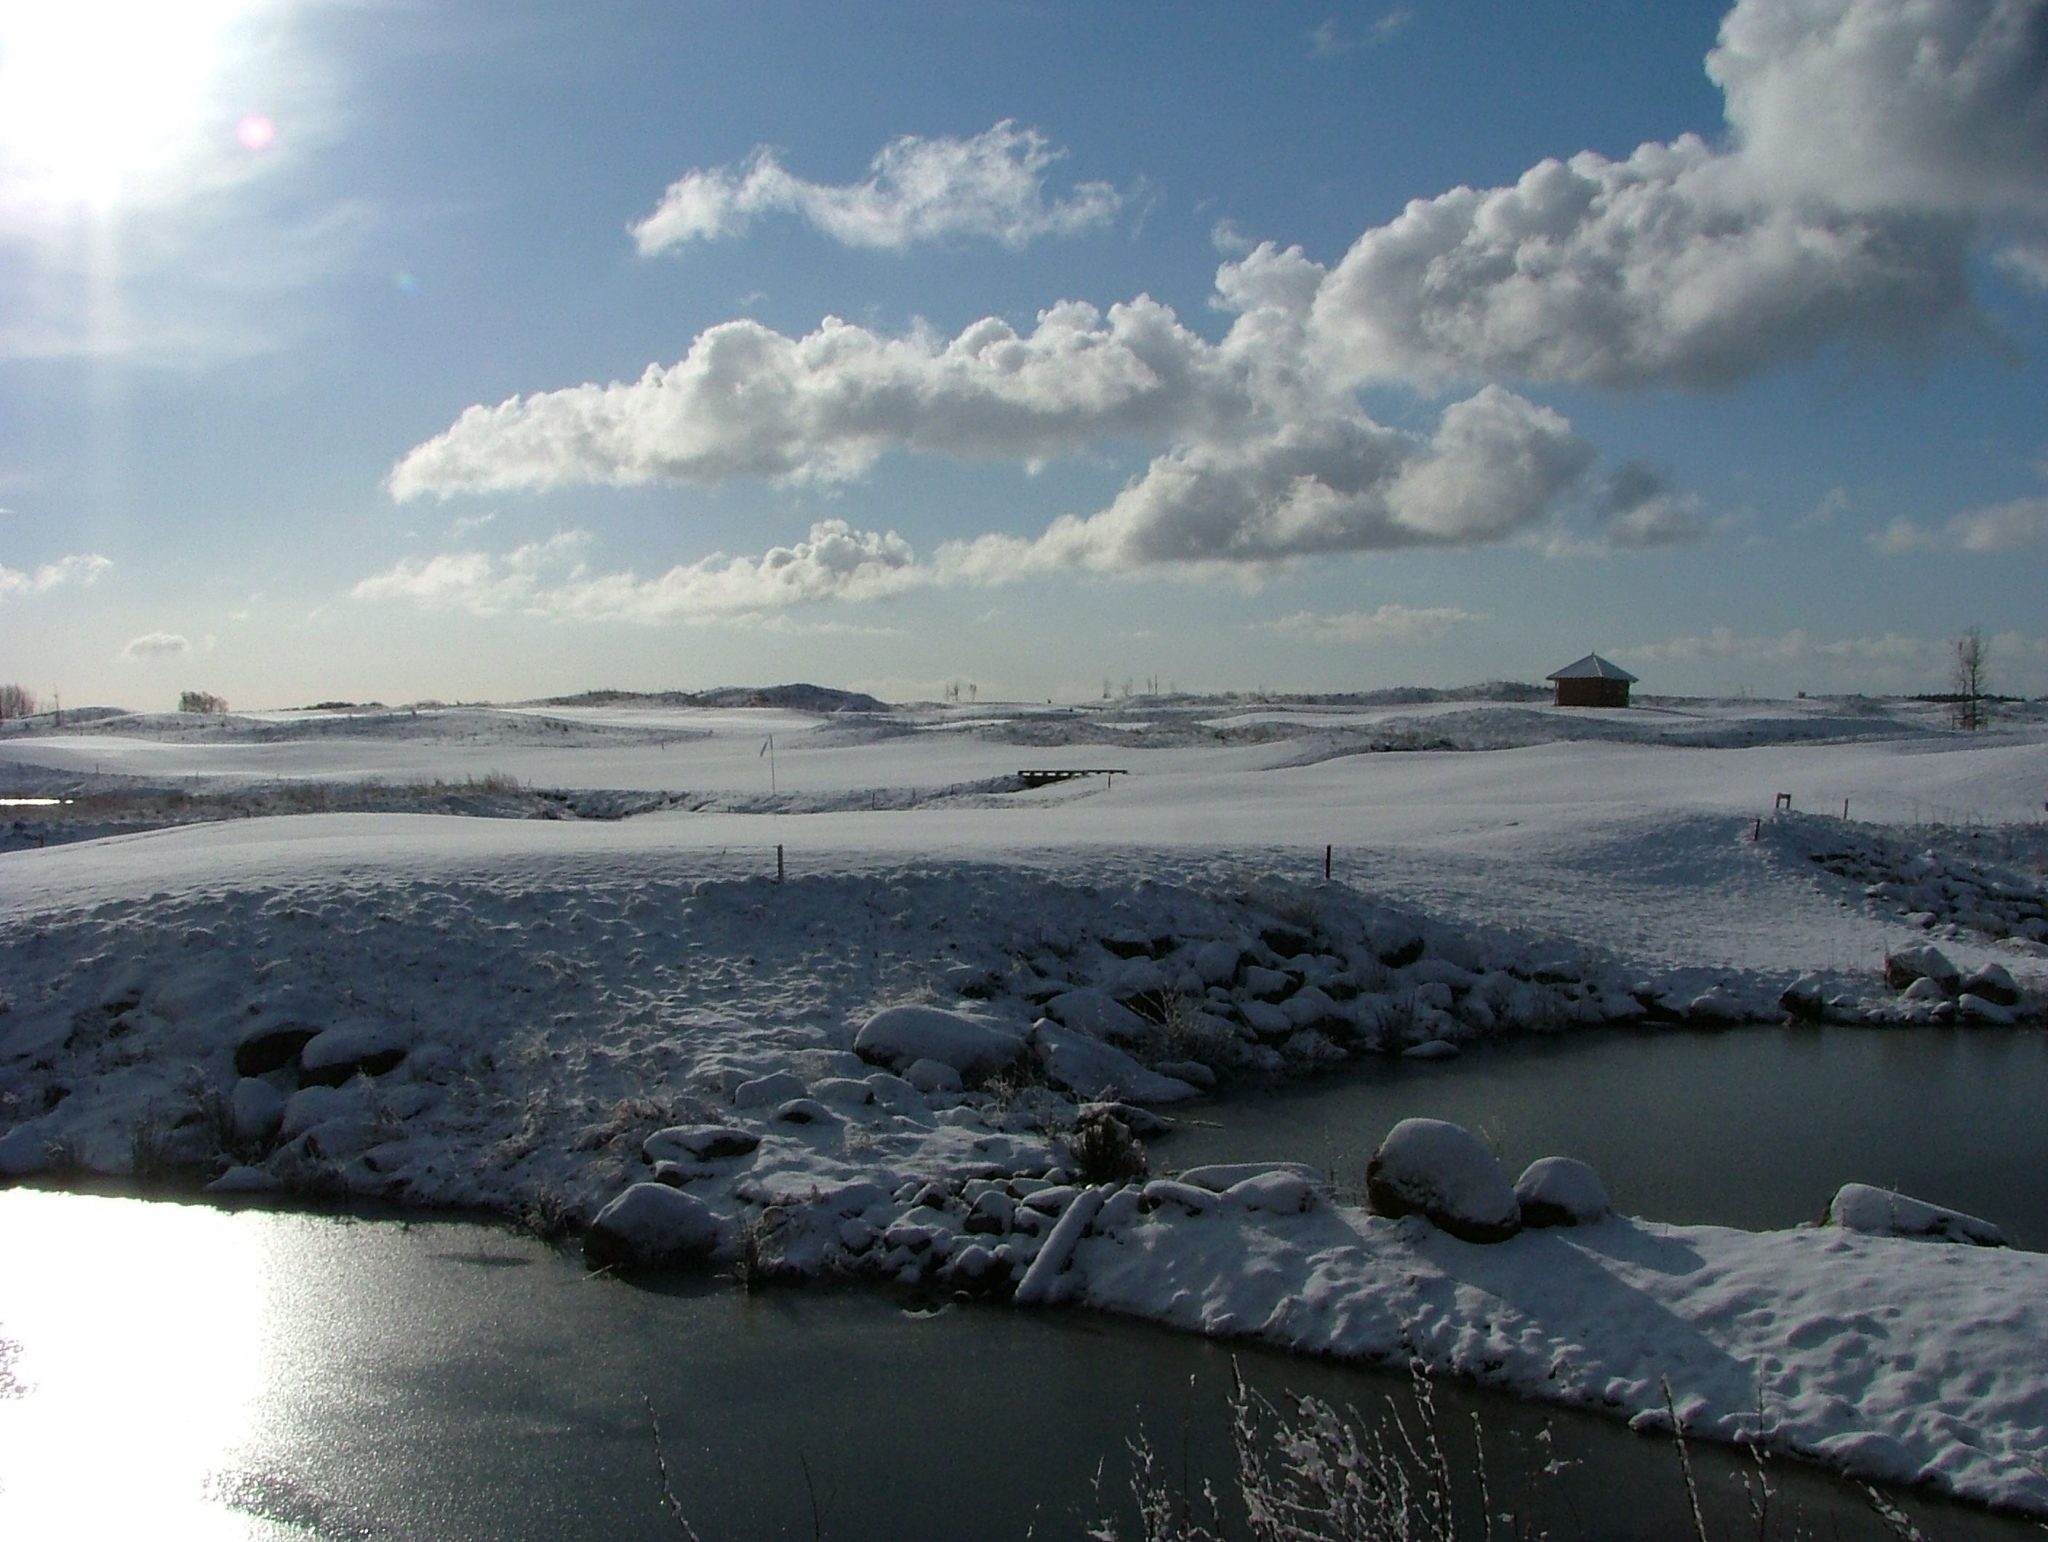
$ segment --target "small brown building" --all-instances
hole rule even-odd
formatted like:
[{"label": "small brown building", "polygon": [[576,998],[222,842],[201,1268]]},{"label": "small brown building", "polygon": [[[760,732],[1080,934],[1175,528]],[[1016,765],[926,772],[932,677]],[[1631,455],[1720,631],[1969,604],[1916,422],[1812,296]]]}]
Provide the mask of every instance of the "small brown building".
[{"label": "small brown building", "polygon": [[1562,707],[1628,707],[1630,703],[1630,688],[1637,678],[1595,653],[1590,653],[1583,658],[1547,676],[1555,685],[1555,705]]}]

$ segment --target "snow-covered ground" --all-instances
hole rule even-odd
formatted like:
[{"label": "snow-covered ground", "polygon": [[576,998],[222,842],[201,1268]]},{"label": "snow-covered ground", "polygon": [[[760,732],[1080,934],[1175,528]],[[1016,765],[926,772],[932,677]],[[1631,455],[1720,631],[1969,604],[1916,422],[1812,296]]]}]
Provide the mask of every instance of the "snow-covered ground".
[{"label": "snow-covered ground", "polygon": [[[66,730],[0,733],[0,794],[74,800],[1,810],[0,1173],[88,1172],[487,1207],[585,1226],[628,1193],[598,1234],[625,1251],[711,1249],[750,1268],[887,1276],[1033,1300],[1070,1299],[1202,1330],[1429,1367],[1654,1423],[1668,1383],[1688,1428],[1809,1453],[1859,1471],[2048,1514],[2048,1256],[1822,1228],[1762,1235],[1621,1218],[1476,1244],[1419,1219],[1371,1215],[1311,1173],[1136,1175],[1122,1139],[1217,1082],[1392,1052],[1448,1056],[1473,1037],[1613,1022],[1779,1020],[1789,1006],[1844,1022],[1955,1021],[1979,1032],[2039,1031],[2048,974],[2047,716],[2019,708],[1988,734],[1951,733],[1935,706],[1870,701],[1660,702],[1618,713],[1464,700],[934,707],[865,713],[608,705],[194,718],[75,714]],[[1015,773],[1053,768],[1127,771],[1025,790]],[[1895,971],[1931,943],[1944,961]]]}]

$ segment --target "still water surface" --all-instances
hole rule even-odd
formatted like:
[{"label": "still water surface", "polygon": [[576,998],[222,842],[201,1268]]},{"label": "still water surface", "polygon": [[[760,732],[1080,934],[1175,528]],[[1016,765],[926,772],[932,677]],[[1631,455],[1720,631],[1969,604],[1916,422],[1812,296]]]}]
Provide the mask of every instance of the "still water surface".
[{"label": "still water surface", "polygon": [[1411,1115],[1448,1119],[1481,1133],[1513,1175],[1540,1155],[1578,1156],[1600,1171],[1619,1212],[1670,1222],[1775,1230],[1815,1220],[1842,1182],[1868,1182],[1991,1219],[2019,1246],[2048,1250],[2048,1033],[2005,1030],[1750,1028],[1707,1033],[1679,1030],[1605,1031],[1476,1046],[1453,1062],[1381,1061],[1193,1109],[1185,1127],[1155,1146],[1156,1161],[1178,1167],[1219,1160],[1286,1158],[1312,1162],[1360,1185],[1370,1152],[1394,1121]]},{"label": "still water surface", "polygon": [[[650,1406],[675,1493],[703,1542],[743,1538],[1070,1538],[1123,1493],[1130,1433],[1147,1430],[1174,1480],[1229,1479],[1225,1422],[1234,1351],[1199,1340],[1081,1314],[921,1308],[875,1292],[813,1289],[746,1295],[716,1282],[659,1290],[586,1277],[572,1259],[488,1225],[365,1221],[16,1190],[0,1193],[0,1537],[658,1538],[684,1535],[663,1506]],[[1485,1127],[1510,1161],[1561,1150],[1600,1165],[1623,1208],[1671,1219],[1778,1225],[1809,1213],[1843,1176],[1873,1178],[1973,1208],[2033,1240],[2048,1235],[2037,1109],[2047,1060],[2039,1036],[1604,1035],[1472,1055],[1456,1065],[1372,1067],[1338,1081],[1212,1104],[1157,1153],[1163,1164],[1254,1152],[1358,1163],[1393,1117],[1426,1112]],[[1469,1416],[1483,1420],[1492,1489],[1561,1538],[1689,1536],[1683,1485],[1670,1446],[1609,1424],[1447,1387],[1438,1401],[1470,1506]],[[1234,1359],[1266,1394],[1311,1393],[1375,1412],[1404,1389],[1381,1373],[1238,1349]],[[1881,1535],[1852,1490],[1817,1474],[1780,1467],[1775,1480],[1811,1536]],[[1753,1535],[1732,1455],[1694,1445],[1716,1535]],[[2038,1532],[1953,1507],[1914,1506],[1929,1537],[2003,1538]],[[1544,1475],[1546,1420],[1571,1470]]]}]

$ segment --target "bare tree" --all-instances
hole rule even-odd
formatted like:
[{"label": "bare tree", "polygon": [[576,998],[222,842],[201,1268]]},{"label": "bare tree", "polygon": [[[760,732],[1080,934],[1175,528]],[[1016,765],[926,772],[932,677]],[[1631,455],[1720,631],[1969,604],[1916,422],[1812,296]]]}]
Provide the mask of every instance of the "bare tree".
[{"label": "bare tree", "polygon": [[225,716],[228,711],[228,704],[225,698],[215,693],[188,690],[181,692],[178,709],[182,713]]},{"label": "bare tree", "polygon": [[18,684],[0,684],[0,722],[12,718],[23,718],[34,714],[38,706],[38,700],[34,692]]},{"label": "bare tree", "polygon": [[1978,730],[1985,726],[1990,715],[1985,699],[1988,691],[1989,645],[1978,627],[1974,627],[1951,641],[1952,657],[1951,686],[1955,698],[1954,721],[1957,727],[1967,730]]}]

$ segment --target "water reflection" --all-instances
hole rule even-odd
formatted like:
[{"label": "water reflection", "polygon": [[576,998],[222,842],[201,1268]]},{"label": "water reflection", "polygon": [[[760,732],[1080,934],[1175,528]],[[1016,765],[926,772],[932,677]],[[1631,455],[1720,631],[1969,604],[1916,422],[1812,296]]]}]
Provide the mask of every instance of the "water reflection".
[{"label": "water reflection", "polygon": [[271,1279],[264,1236],[228,1214],[197,1208],[18,1191],[4,1195],[7,1245],[0,1253],[0,1335],[10,1347],[0,1374],[0,1535],[24,1538],[131,1536],[244,1537],[250,1529],[208,1491],[214,1473],[232,1464],[257,1425],[266,1388],[266,1347]]},{"label": "water reflection", "polygon": [[[721,1282],[695,1278],[660,1290],[596,1278],[528,1239],[472,1224],[368,1222],[13,1190],[0,1193],[0,1337],[18,1346],[0,1368],[0,1536],[477,1539],[672,1538],[680,1534],[661,1503],[649,1406],[658,1414],[675,1491],[705,1542],[819,1535],[835,1539],[1075,1537],[1100,1510],[1090,1485],[1102,1469],[1107,1504],[1123,1501],[1128,1438],[1143,1427],[1175,1481],[1231,1480],[1225,1399],[1236,1365],[1269,1397],[1309,1393],[1373,1413],[1406,1397],[1400,1380],[1366,1370],[1231,1347],[1083,1314],[984,1308],[911,1312],[882,1294],[814,1288],[745,1296]],[[1672,1449],[1607,1422],[1448,1386],[1437,1392],[1447,1443],[1468,1484],[1471,1418],[1483,1420],[1494,1496],[1559,1538],[1690,1536],[1691,1521]],[[1881,1536],[1858,1494],[1820,1474],[1781,1469],[1781,1508],[1812,1535]],[[1721,1449],[1693,1447],[1714,1535],[1753,1534],[1738,1481],[1748,1464]],[[2011,1538],[2020,1526],[1929,1502],[1914,1507],[1928,1536]],[[1577,1465],[1547,1473],[1552,1453]]]}]

